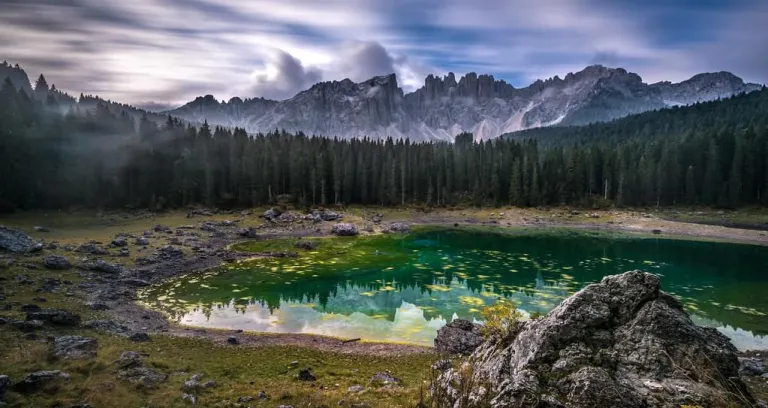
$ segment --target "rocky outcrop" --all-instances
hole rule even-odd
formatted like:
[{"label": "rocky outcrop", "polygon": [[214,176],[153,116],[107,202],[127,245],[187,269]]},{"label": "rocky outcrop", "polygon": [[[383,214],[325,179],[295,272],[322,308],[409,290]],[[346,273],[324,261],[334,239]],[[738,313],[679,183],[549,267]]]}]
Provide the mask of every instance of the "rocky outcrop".
[{"label": "rocky outcrop", "polygon": [[79,336],[63,336],[55,338],[52,353],[54,357],[67,360],[84,359],[95,357],[98,346],[98,342],[95,338],[91,338]]},{"label": "rocky outcrop", "polygon": [[578,72],[537,81],[524,88],[517,88],[490,75],[481,75],[471,72],[458,79],[451,73],[443,77],[428,75],[424,81],[424,86],[404,95],[395,75],[378,76],[358,83],[349,80],[321,82],[287,100],[279,101],[234,98],[227,102],[219,102],[208,94],[168,113],[193,123],[204,123],[244,128],[250,133],[270,132],[276,129],[330,137],[410,138],[415,141],[443,140],[452,141],[459,132],[472,132],[477,139],[491,139],[505,133],[537,127],[562,124],[573,125],[609,120],[635,113],[677,105],[706,101],[760,89],[757,84],[745,84],[741,79],[729,73],[700,74],[678,84],[664,82],[650,85],[643,82],[640,76],[623,69],[592,65]]},{"label": "rocky outcrop", "polygon": [[43,309],[38,311],[30,312],[26,313],[26,321],[40,321],[56,325],[65,326],[76,326],[80,324],[81,319],[80,315],[69,311],[56,309]]},{"label": "rocky outcrop", "polygon": [[49,255],[44,258],[43,263],[44,267],[48,269],[57,270],[65,270],[71,268],[72,264],[70,262],[66,257],[58,255]]},{"label": "rocky outcrop", "polygon": [[39,390],[48,384],[60,380],[70,380],[71,376],[65,372],[57,370],[50,371],[39,371],[28,374],[24,379],[18,382],[13,385],[13,390],[20,393],[32,393]]},{"label": "rocky outcrop", "polygon": [[455,319],[439,329],[434,344],[437,351],[443,353],[469,355],[479,347],[483,340],[480,331],[480,325],[461,319]]},{"label": "rocky outcrop", "polygon": [[718,330],[696,326],[676,299],[660,290],[660,282],[657,276],[639,271],[604,278],[600,283],[590,285],[565,300],[544,318],[523,322],[509,338],[489,338],[471,355],[465,367],[447,368],[439,374],[431,389],[440,406],[543,407],[581,407],[670,408],[685,405],[714,407],[719,406],[750,406],[754,402],[738,377],[739,363],[734,346]]},{"label": "rocky outcrop", "polygon": [[153,388],[159,383],[167,380],[167,375],[161,373],[145,365],[141,359],[139,353],[132,351],[125,351],[115,363],[118,368],[118,377],[124,380],[132,383],[138,386],[146,388]]},{"label": "rocky outcrop", "polygon": [[43,245],[33,239],[28,235],[21,231],[5,227],[0,226],[0,248],[15,253],[26,253],[38,251],[42,249]]},{"label": "rocky outcrop", "polygon": [[388,233],[410,233],[411,229],[409,225],[405,223],[399,222],[395,222],[383,229],[383,232]]},{"label": "rocky outcrop", "polygon": [[359,232],[356,226],[350,223],[338,223],[333,225],[331,233],[338,236],[355,236],[359,234]]}]

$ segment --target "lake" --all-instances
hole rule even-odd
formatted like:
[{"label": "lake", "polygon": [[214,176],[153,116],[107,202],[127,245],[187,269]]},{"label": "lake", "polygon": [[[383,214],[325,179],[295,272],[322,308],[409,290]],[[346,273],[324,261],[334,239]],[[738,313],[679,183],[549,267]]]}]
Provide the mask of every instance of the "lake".
[{"label": "lake", "polygon": [[715,327],[729,337],[739,349],[768,348],[768,247],[556,229],[511,229],[422,227],[407,235],[389,235],[354,238],[316,238],[317,250],[306,251],[293,248],[294,239],[238,243],[234,249],[249,251],[292,250],[300,257],[246,260],[209,271],[174,278],[140,292],[141,301],[148,307],[162,311],[183,325],[279,333],[308,333],[371,340],[431,345],[439,328],[455,317],[481,321],[481,310],[502,298],[511,300],[524,315],[548,312],[562,300],[589,283],[598,282],[603,276],[639,269],[662,276],[662,289],[679,297],[697,324]]}]

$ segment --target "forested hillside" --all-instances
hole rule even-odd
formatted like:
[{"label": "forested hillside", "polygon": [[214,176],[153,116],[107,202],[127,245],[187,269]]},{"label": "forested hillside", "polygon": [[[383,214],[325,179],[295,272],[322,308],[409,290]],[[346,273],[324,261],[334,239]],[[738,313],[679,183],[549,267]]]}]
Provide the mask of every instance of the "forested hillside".
[{"label": "forested hillside", "polygon": [[[471,134],[460,135],[454,143],[412,143],[408,141],[336,140],[279,133],[249,135],[241,129],[190,127],[171,117],[161,127],[145,117],[137,122],[129,114],[115,115],[101,102],[86,113],[72,111],[62,116],[54,98],[37,95],[30,97],[7,80],[0,91],[0,209],[66,208],[71,206],[168,208],[199,204],[229,207],[264,205],[283,199],[302,205],[359,204],[397,205],[415,203],[433,205],[465,204],[534,206],[543,205],[662,205],[685,204],[728,206],[768,204],[768,91],[764,90],[726,100],[640,115],[604,125],[529,132],[522,140],[511,138],[473,144]],[[545,140],[542,146],[527,138],[535,135]],[[578,143],[554,143],[573,136]]]}]

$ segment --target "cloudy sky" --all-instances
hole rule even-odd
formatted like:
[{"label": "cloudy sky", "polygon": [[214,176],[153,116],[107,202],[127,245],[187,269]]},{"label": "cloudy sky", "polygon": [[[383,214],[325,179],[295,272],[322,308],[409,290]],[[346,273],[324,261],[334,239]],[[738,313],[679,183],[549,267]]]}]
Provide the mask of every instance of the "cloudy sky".
[{"label": "cloudy sky", "polygon": [[260,96],[282,100],[320,80],[361,79],[394,72],[406,92],[421,85],[426,74],[464,73],[472,71],[490,74],[522,87],[536,79],[565,74],[595,63],[623,67],[639,74],[648,82],[663,80],[681,81],[699,72],[728,70],[752,82],[768,83],[768,0],[266,0],[0,0],[0,59],[21,64],[33,79],[42,72],[59,88],[77,94],[83,92],[142,106],[159,107],[183,103],[199,95],[212,94],[221,99]]}]

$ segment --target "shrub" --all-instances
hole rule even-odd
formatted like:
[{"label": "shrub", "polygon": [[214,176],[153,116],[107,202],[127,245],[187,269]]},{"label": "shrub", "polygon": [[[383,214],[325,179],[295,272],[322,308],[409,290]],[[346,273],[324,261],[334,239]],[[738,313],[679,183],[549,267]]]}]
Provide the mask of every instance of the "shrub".
[{"label": "shrub", "polygon": [[494,336],[501,339],[505,339],[515,332],[522,317],[521,313],[517,311],[516,307],[512,302],[505,300],[499,300],[494,305],[483,308],[481,313],[485,321],[481,330],[482,334],[486,337],[490,337]]}]

